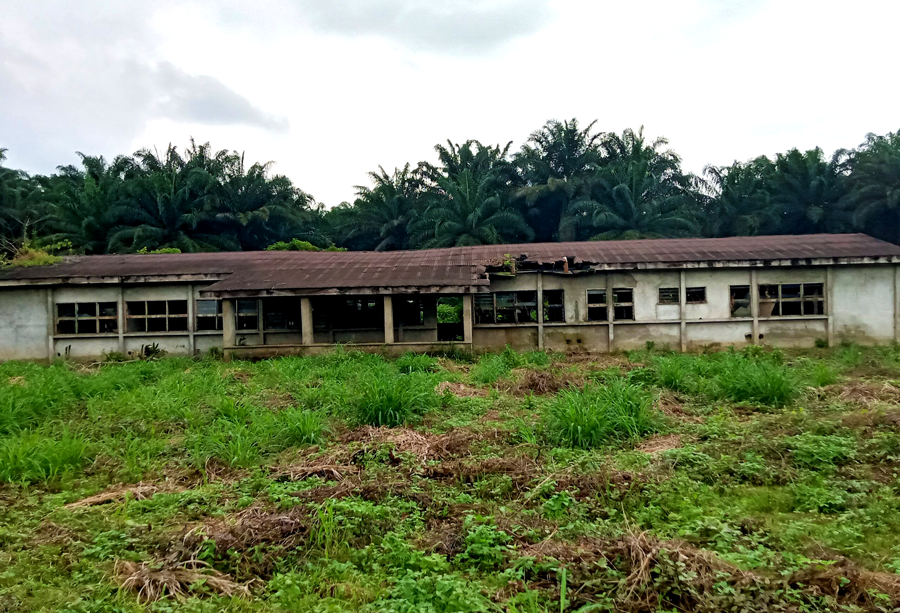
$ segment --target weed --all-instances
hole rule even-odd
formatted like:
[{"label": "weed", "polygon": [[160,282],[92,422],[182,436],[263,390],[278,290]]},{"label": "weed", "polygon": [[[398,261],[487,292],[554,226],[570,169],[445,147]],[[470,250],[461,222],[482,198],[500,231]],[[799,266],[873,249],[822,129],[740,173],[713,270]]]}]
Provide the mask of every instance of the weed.
[{"label": "weed", "polygon": [[435,408],[441,400],[434,391],[433,382],[428,378],[413,374],[397,376],[374,376],[356,402],[354,418],[358,425],[384,426],[393,427],[401,425]]},{"label": "weed", "polygon": [[786,445],[791,452],[794,462],[805,467],[814,469],[829,468],[839,465],[854,457],[856,453],[855,444],[851,438],[835,435],[818,435],[807,431],[799,435],[786,439]]},{"label": "weed", "polygon": [[495,382],[510,372],[510,367],[502,356],[491,354],[482,356],[472,370],[471,375],[474,382],[480,384],[490,384]]},{"label": "weed", "polygon": [[428,355],[408,352],[395,361],[395,365],[400,372],[407,374],[415,372],[434,372],[439,369],[437,360]]},{"label": "weed", "polygon": [[604,387],[589,385],[583,390],[568,389],[560,392],[547,409],[544,416],[545,430],[552,441],[572,447],[588,448],[597,446],[611,439],[633,440],[656,429],[656,418],[651,409],[651,398],[643,388],[618,378]]},{"label": "weed", "polygon": [[65,431],[58,437],[53,437],[41,431],[23,433],[0,440],[0,480],[10,482],[18,481],[27,482],[46,482],[57,479],[80,468],[88,460],[88,444],[83,438]]}]

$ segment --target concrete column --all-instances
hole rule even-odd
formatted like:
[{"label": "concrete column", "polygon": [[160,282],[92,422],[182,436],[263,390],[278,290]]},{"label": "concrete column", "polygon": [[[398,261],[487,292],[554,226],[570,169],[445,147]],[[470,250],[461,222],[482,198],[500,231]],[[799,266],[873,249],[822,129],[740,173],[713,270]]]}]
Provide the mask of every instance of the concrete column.
[{"label": "concrete column", "polygon": [[264,317],[263,310],[262,299],[257,299],[257,307],[258,327],[259,345],[265,345]]},{"label": "concrete column", "polygon": [[464,338],[464,343],[469,343],[470,345],[473,341],[473,294],[464,294],[462,297],[463,310],[462,310]]},{"label": "concrete column", "polygon": [[301,303],[301,319],[302,341],[302,345],[310,345],[314,344],[314,335],[313,316],[310,297],[302,297],[300,301]]},{"label": "concrete column", "polygon": [[[894,265],[894,295],[893,302],[894,324],[894,343],[900,341],[900,266]],[[833,334],[833,322],[831,314],[831,300],[826,296],[825,312],[828,316],[829,334]],[[832,268],[828,267],[828,283],[827,287],[831,288]],[[829,345],[832,341],[829,337]]]},{"label": "concrete column", "polygon": [[222,306],[223,328],[223,355],[227,361],[230,359],[229,349],[235,346],[235,299],[222,299]]},{"label": "concrete column", "polygon": [[383,299],[384,303],[384,344],[394,344],[394,324],[392,298],[392,295],[384,295]]},{"label": "concrete column", "polygon": [[544,350],[544,329],[543,306],[543,297],[542,274],[539,270],[537,276],[537,312],[538,334],[538,350]]},{"label": "concrete column", "polygon": [[679,274],[679,307],[680,329],[680,349],[683,354],[687,351],[686,315],[686,288],[685,271],[681,270]]},{"label": "concrete column", "polygon": [[759,330],[759,289],[757,279],[757,271],[751,268],[750,275],[750,295],[751,305],[752,327],[752,345],[760,345]]},{"label": "concrete column", "polygon": [[119,286],[117,310],[118,349],[120,353],[125,354],[126,347],[124,334],[125,334],[127,324],[126,313],[126,309],[124,297],[124,287],[120,284]]},{"label": "concrete column", "polygon": [[53,362],[56,357],[55,348],[56,320],[56,311],[54,301],[54,289],[52,286],[47,289],[47,310],[48,358],[49,362]]},{"label": "concrete column", "polygon": [[[194,284],[188,284],[188,332],[189,336],[188,343],[189,355],[194,356],[195,354],[195,339],[194,335],[196,328],[195,305],[194,288]],[[121,301],[121,293],[120,295],[120,303]]]},{"label": "concrete column", "polygon": [[613,280],[611,274],[607,273],[606,278],[606,285],[607,291],[606,295],[607,303],[608,327],[608,352],[612,353],[615,349],[614,334],[614,312],[613,289]]},{"label": "concrete column", "polygon": [[[833,347],[835,342],[834,333],[834,318],[833,295],[834,297],[833,267],[829,265],[826,269],[825,299],[826,329],[826,341],[829,347]],[[900,268],[895,267],[894,284],[894,339],[898,339],[898,314],[897,277],[900,272]]]}]

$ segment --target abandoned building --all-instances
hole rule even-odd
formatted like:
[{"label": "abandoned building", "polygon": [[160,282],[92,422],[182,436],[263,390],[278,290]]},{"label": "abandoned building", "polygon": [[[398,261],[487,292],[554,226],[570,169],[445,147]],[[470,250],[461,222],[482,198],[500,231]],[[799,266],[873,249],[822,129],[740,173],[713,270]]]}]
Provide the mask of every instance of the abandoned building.
[{"label": "abandoned building", "polygon": [[0,360],[95,359],[115,352],[134,356],[152,346],[174,354],[201,355],[217,347],[227,356],[248,358],[323,352],[338,344],[394,355],[408,351],[442,351],[456,347],[479,350],[504,348],[604,352],[642,348],[650,340],[656,347],[684,351],[755,344],[797,348],[848,341],[866,344],[889,343],[900,339],[900,247],[860,234],[495,245],[398,252],[252,252],[87,256],[68,258],[54,265],[0,269]]}]

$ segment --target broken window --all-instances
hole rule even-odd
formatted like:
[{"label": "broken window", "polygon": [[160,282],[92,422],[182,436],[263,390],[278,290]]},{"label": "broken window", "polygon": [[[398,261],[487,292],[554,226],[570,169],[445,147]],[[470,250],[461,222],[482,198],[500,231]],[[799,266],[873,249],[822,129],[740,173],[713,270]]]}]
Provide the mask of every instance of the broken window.
[{"label": "broken window", "polygon": [[476,323],[495,323],[499,324],[510,323],[528,323],[537,321],[537,291],[519,291],[517,292],[498,292],[490,294],[479,294],[475,296],[475,315]]},{"label": "broken window", "polygon": [[659,288],[658,304],[679,304],[679,288]]},{"label": "broken window", "polygon": [[635,320],[634,311],[633,289],[629,288],[615,288],[613,291],[614,320]]},{"label": "broken window", "polygon": [[543,290],[543,321],[552,323],[557,322],[565,322],[564,294],[563,290]]},{"label": "broken window", "polygon": [[382,297],[347,299],[332,320],[341,324],[334,326],[348,329],[375,329],[384,327],[383,301]]},{"label": "broken window", "polygon": [[587,290],[587,299],[588,321],[608,321],[607,291],[603,288],[598,290]]},{"label": "broken window", "polygon": [[236,330],[243,331],[254,331],[259,329],[259,307],[258,300],[254,299],[239,300],[236,301]]},{"label": "broken window", "polygon": [[751,309],[750,285],[739,285],[737,286],[730,286],[730,309],[731,317],[748,317],[752,316]]},{"label": "broken window", "polygon": [[759,284],[759,317],[765,317],[824,315],[824,285],[820,283],[786,283],[784,284]]},{"label": "broken window", "polygon": [[264,330],[279,331],[300,330],[301,326],[301,306],[299,298],[267,298],[262,301]]},{"label": "broken window", "polygon": [[83,334],[116,333],[118,329],[118,315],[116,302],[81,302],[77,303],[57,303],[56,334]]},{"label": "broken window", "polygon": [[198,300],[196,303],[197,312],[196,317],[196,331],[220,331],[223,329],[222,316],[222,304],[220,300]]},{"label": "broken window", "polygon": [[419,298],[407,298],[398,300],[396,296],[393,303],[399,307],[398,320],[396,323],[407,327],[424,326],[425,322],[425,308],[424,301]]},{"label": "broken window", "polygon": [[155,301],[130,301],[126,302],[127,312],[127,331],[132,333],[141,332],[161,332],[188,331],[187,300],[157,300]]},{"label": "broken window", "polygon": [[687,287],[685,297],[687,304],[695,304],[706,303],[706,287]]}]

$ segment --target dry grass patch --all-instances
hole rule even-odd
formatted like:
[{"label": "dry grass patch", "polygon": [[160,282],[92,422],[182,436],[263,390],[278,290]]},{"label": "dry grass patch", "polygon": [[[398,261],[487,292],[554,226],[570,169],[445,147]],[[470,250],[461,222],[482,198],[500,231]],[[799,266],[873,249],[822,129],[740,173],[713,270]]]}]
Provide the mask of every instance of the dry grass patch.
[{"label": "dry grass patch", "polygon": [[186,489],[165,484],[161,485],[151,484],[121,485],[121,484],[107,489],[102,492],[72,503],[66,504],[64,508],[69,509],[75,509],[117,502],[129,497],[135,500],[143,500],[151,497],[157,493],[172,493],[184,491]]},{"label": "dry grass patch", "polygon": [[501,384],[507,392],[517,396],[522,396],[530,394],[542,395],[553,394],[570,387],[583,387],[585,383],[584,375],[576,373],[568,373],[560,374],[549,371],[541,371],[516,369],[513,372],[519,375],[515,382],[503,381]]},{"label": "dry grass patch", "polygon": [[195,591],[195,587],[226,596],[248,597],[250,592],[248,587],[235,582],[227,575],[210,568],[203,562],[195,560],[174,564],[166,564],[154,565],[120,560],[115,563],[115,577],[123,589],[136,593],[139,602],[153,602],[167,597],[184,598],[190,592]]},{"label": "dry grass patch", "polygon": [[678,448],[682,446],[682,437],[678,434],[672,434],[670,435],[656,435],[646,440],[636,447],[636,450],[652,455],[672,449]]},{"label": "dry grass patch", "polygon": [[823,396],[827,398],[833,398],[843,402],[866,406],[870,406],[880,403],[891,403],[896,404],[900,399],[900,389],[889,382],[877,383],[862,381],[854,381],[845,383],[837,384],[824,387],[821,391]]},{"label": "dry grass patch", "polygon": [[480,437],[467,429],[454,429],[440,435],[428,433],[422,433],[406,428],[393,428],[365,426],[347,433],[340,441],[345,444],[353,442],[362,443],[364,448],[372,445],[391,444],[395,451],[409,453],[416,457],[419,463],[423,464],[430,460],[437,460],[467,454],[472,443]]},{"label": "dry grass patch", "polygon": [[437,394],[442,395],[448,392],[458,397],[487,397],[488,390],[474,387],[458,382],[442,381],[434,388]]}]

